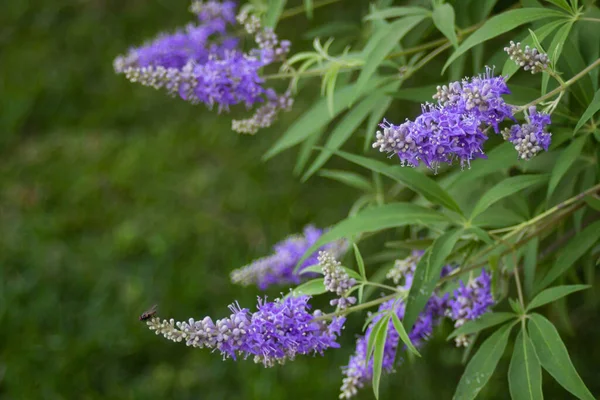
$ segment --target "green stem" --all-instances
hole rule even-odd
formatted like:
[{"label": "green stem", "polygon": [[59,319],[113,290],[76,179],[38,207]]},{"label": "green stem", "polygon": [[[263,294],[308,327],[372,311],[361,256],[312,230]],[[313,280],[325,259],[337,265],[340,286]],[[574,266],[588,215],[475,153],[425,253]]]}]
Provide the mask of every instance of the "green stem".
[{"label": "green stem", "polygon": [[362,283],[364,284],[364,285],[377,287],[385,289],[399,293],[404,291],[401,289],[399,289],[395,287],[383,284],[382,284],[375,282],[367,281]]},{"label": "green stem", "polygon": [[593,18],[586,17],[582,18],[578,18],[579,21],[587,21],[596,22],[600,22],[600,18]]}]

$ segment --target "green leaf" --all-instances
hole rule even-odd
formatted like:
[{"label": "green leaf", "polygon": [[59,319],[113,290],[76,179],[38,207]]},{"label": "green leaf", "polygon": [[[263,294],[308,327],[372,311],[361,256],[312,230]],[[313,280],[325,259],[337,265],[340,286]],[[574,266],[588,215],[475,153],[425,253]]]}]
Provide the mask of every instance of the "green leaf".
[{"label": "green leaf", "polygon": [[548,179],[548,175],[519,175],[521,176],[510,177],[505,179],[493,187],[482,196],[476,204],[471,214],[470,219],[473,220],[477,215],[486,210],[489,206],[502,199],[525,189],[535,186],[544,182]]},{"label": "green leaf", "polygon": [[569,13],[573,13],[573,11],[570,6],[566,0],[544,0],[555,5],[563,9]]},{"label": "green leaf", "polygon": [[569,34],[573,25],[573,21],[571,21],[566,23],[561,27],[557,31],[550,45],[548,50],[548,54],[553,65],[556,65],[562,53],[563,48],[565,43],[569,36]]},{"label": "green leaf", "polygon": [[351,187],[367,192],[373,192],[373,188],[369,180],[360,175],[353,172],[346,171],[340,170],[336,170],[322,169],[319,173],[320,176],[334,180],[335,180],[344,184]]},{"label": "green leaf", "polygon": [[363,153],[365,153],[372,148],[373,139],[377,130],[378,124],[381,122],[393,100],[392,96],[386,95],[383,99],[379,106],[373,109],[367,121],[366,132],[363,149]]},{"label": "green leaf", "polygon": [[590,207],[597,211],[600,211],[600,198],[591,195],[587,195],[585,198],[585,201],[588,205]]},{"label": "green leaf", "polygon": [[477,395],[487,382],[493,373],[505,349],[513,323],[509,323],[501,327],[484,342],[468,364],[461,378],[453,398],[455,400],[470,400],[475,399]]},{"label": "green leaf", "polygon": [[398,165],[391,166],[382,162],[369,158],[348,153],[338,150],[335,154],[349,161],[389,177],[401,183],[420,194],[433,203],[441,205],[462,215],[461,209],[451,196],[432,179],[415,169],[402,167]]},{"label": "green leaf", "polygon": [[430,298],[440,277],[441,271],[447,259],[463,232],[461,228],[447,232],[436,239],[431,248],[426,251],[417,264],[412,283],[407,300],[403,322],[407,329],[410,331],[421,312]]},{"label": "green leaf", "polygon": [[543,291],[538,294],[529,304],[525,310],[528,311],[541,306],[578,291],[590,288],[590,285],[564,285],[550,288]]},{"label": "green leaf", "polygon": [[293,289],[291,293],[296,296],[297,295],[316,295],[326,293],[327,291],[325,287],[323,278],[318,278],[306,282],[300,285]]},{"label": "green leaf", "polygon": [[600,89],[595,94],[591,102],[581,117],[576,126],[573,133],[575,134],[586,122],[592,118],[594,114],[600,110]]},{"label": "green leaf", "polygon": [[368,54],[365,54],[366,61],[362,68],[359,76],[356,82],[355,91],[349,102],[352,103],[357,99],[371,78],[385,58],[408,32],[425,18],[422,14],[413,16],[405,17],[390,24],[388,28],[388,32],[385,36],[381,37]]},{"label": "green leaf", "polygon": [[442,72],[455,60],[461,55],[476,45],[498,36],[524,24],[547,18],[557,18],[564,17],[563,13],[553,10],[541,8],[525,8],[521,9],[510,10],[491,18],[480,28],[465,40],[454,52],[447,61],[444,66]]},{"label": "green leaf", "polygon": [[532,343],[524,329],[519,332],[516,340],[508,374],[510,394],[513,400],[543,400],[541,366]]},{"label": "green leaf", "polygon": [[385,322],[381,326],[377,332],[375,340],[374,348],[373,365],[373,372],[372,385],[376,400],[379,398],[379,387],[381,376],[383,359],[388,330],[387,329],[390,317],[388,316],[381,319]]},{"label": "green leaf", "polygon": [[303,268],[300,272],[300,274],[312,273],[316,273],[322,275],[323,275],[323,273],[321,265],[317,264]]},{"label": "green leaf", "polygon": [[303,0],[304,4],[305,11],[308,19],[312,19],[313,17],[313,0]]},{"label": "green leaf", "polygon": [[529,297],[532,295],[534,286],[535,276],[538,258],[539,237],[535,237],[526,245],[525,250],[523,265],[524,281],[524,287],[526,295]]},{"label": "green leaf", "polygon": [[491,313],[486,313],[477,319],[469,321],[456,329],[448,336],[447,340],[463,335],[468,335],[479,332],[490,327],[501,324],[509,320],[517,318],[516,314],[508,312],[489,312]]},{"label": "green leaf", "polygon": [[408,350],[417,356],[422,357],[418,351],[414,346],[411,341],[402,323],[395,312],[392,312],[392,321],[395,328],[402,342],[406,345]]},{"label": "green leaf", "polygon": [[455,14],[454,9],[449,3],[445,3],[435,7],[433,11],[432,17],[434,24],[437,28],[443,35],[447,37],[454,47],[458,47],[458,41],[455,30]]},{"label": "green leaf", "polygon": [[445,223],[449,222],[448,218],[439,212],[416,205],[408,203],[390,203],[388,204],[363,210],[351,217],[346,218],[335,225],[321,236],[305,253],[296,266],[301,265],[307,257],[325,244],[343,237],[351,237],[358,234],[366,232],[378,231],[389,228],[394,228],[414,224],[426,225],[430,224]]},{"label": "green leaf", "polygon": [[[383,325],[385,324],[385,318],[381,317],[375,324],[372,329],[367,342],[367,347],[366,360],[370,360],[373,354],[374,349],[376,340],[377,339],[377,335],[380,329],[385,326],[385,328],[387,331],[387,326]],[[372,315],[375,316],[375,314]]]},{"label": "green leaf", "polygon": [[295,176],[299,175],[305,167],[309,160],[312,152],[315,146],[323,134],[325,129],[321,129],[316,132],[310,136],[301,144],[298,156],[293,172]]},{"label": "green leaf", "polygon": [[561,152],[552,170],[548,186],[547,199],[549,199],[565,174],[573,164],[578,159],[582,152],[588,136],[583,136],[576,139],[567,147]]},{"label": "green leaf", "polygon": [[597,221],[586,228],[564,246],[560,254],[553,265],[550,270],[536,287],[538,291],[543,289],[549,285],[566,271],[593,246],[597,243],[600,238],[600,221]]},{"label": "green leaf", "polygon": [[287,0],[268,0],[268,9],[264,21],[264,26],[272,28],[275,28],[284,9]]},{"label": "green leaf", "polygon": [[[381,104],[385,96],[379,93],[373,93],[357,104],[348,112],[340,122],[336,124],[334,129],[324,145],[325,148],[316,158],[303,176],[302,180],[306,180],[320,168],[332,156],[333,152],[341,147],[368,116],[370,112]],[[393,84],[396,86],[399,84]]]},{"label": "green leaf", "polygon": [[365,267],[363,258],[359,250],[358,246],[354,243],[353,242],[353,247],[356,260],[359,269],[360,277],[361,277],[363,281],[367,281]]},{"label": "green leaf", "polygon": [[371,13],[364,18],[364,20],[371,20],[393,18],[408,16],[420,15],[427,16],[431,15],[431,13],[428,9],[421,7],[392,7],[376,11]]},{"label": "green leaf", "polygon": [[537,355],[543,368],[550,373],[557,382],[574,395],[580,399],[585,400],[594,400],[593,396],[587,388],[575,369],[568,354],[568,352],[557,331],[553,324],[541,315],[533,313],[529,318],[528,329]]},{"label": "green leaf", "polygon": [[436,93],[437,87],[438,85],[430,85],[426,86],[413,88],[402,88],[392,93],[386,93],[396,99],[405,100],[421,103],[426,102],[431,102],[434,94]]}]

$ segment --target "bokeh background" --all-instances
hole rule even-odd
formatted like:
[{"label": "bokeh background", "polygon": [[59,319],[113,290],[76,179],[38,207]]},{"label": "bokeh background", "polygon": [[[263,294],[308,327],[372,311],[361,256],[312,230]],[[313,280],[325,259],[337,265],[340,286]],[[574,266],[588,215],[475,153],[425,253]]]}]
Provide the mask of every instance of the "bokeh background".
[{"label": "bokeh background", "polygon": [[[292,173],[296,154],[289,152],[264,164],[259,158],[287,124],[300,114],[318,94],[318,83],[304,87],[292,112],[282,117],[277,125],[251,138],[230,132],[230,118],[135,85],[112,73],[112,59],[130,45],[191,20],[187,0],[76,0],[54,1],[33,0],[4,2],[0,6],[0,399],[282,399],[337,398],[341,378],[340,367],[346,363],[363,321],[357,316],[350,321],[342,342],[344,348],[316,358],[303,358],[282,367],[267,369],[250,361],[222,361],[219,355],[168,342],[152,334],[136,318],[149,306],[158,302],[162,315],[181,319],[211,315],[217,318],[228,313],[226,306],[234,300],[251,307],[258,291],[236,287],[229,282],[228,272],[266,254],[276,241],[312,222],[323,228],[344,217],[357,193],[343,185],[317,177],[303,184]],[[424,350],[424,359],[409,360],[383,382],[381,398],[449,399],[462,371],[462,353],[444,341],[451,327],[443,326]],[[583,312],[561,331],[583,378],[594,393],[599,393],[600,327],[598,314]],[[339,20],[359,24],[368,2],[351,0],[321,8],[311,22],[302,13],[280,25],[281,36],[293,40],[293,51],[310,48],[310,30]],[[506,399],[505,360],[481,398]],[[566,399],[570,396],[544,376],[551,398]],[[360,398],[373,398],[368,388]]]}]

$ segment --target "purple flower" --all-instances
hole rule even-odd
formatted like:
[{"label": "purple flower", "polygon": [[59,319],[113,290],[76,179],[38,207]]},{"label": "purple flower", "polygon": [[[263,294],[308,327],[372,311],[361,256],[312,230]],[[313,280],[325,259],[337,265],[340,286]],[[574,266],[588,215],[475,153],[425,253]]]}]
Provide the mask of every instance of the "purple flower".
[{"label": "purple flower", "polygon": [[[460,327],[467,321],[479,318],[482,314],[486,313],[494,303],[491,291],[491,278],[490,274],[483,270],[480,276],[474,279],[470,279],[466,286],[461,280],[459,288],[454,291],[451,297],[448,301],[448,309],[447,314],[454,322],[454,327]],[[468,338],[464,336],[460,336],[455,339],[458,346],[466,346],[469,342]]]},{"label": "purple flower", "polygon": [[534,105],[528,109],[528,123],[513,126],[504,130],[503,135],[505,139],[513,143],[520,159],[529,160],[542,150],[548,150],[551,140],[551,133],[548,133],[546,129],[551,122],[550,114],[542,113],[538,113]]},{"label": "purple flower", "polygon": [[160,320],[157,316],[146,322],[150,329],[170,340],[177,342],[185,341],[187,346],[202,348],[216,349],[222,354],[224,359],[253,356],[254,361],[268,367],[294,359],[296,355],[321,354],[327,349],[340,347],[336,342],[345,321],[345,318],[335,318],[329,323],[314,318],[322,315],[318,310],[310,314],[309,296],[288,297],[270,302],[259,298],[256,312],[252,313],[247,309],[242,309],[237,303],[230,306],[232,315],[214,322],[209,316],[199,321],[192,319],[182,322],[172,320]]},{"label": "purple flower", "polygon": [[293,235],[278,243],[273,248],[274,254],[257,260],[250,264],[232,272],[231,277],[232,282],[241,284],[245,286],[256,284],[262,291],[273,284],[299,284],[302,280],[301,271],[309,266],[318,264],[318,251],[327,250],[336,258],[346,252],[347,244],[344,240],[327,244],[311,255],[304,261],[296,274],[294,269],[304,254],[322,235],[323,231],[309,224],[304,230],[303,235]]}]

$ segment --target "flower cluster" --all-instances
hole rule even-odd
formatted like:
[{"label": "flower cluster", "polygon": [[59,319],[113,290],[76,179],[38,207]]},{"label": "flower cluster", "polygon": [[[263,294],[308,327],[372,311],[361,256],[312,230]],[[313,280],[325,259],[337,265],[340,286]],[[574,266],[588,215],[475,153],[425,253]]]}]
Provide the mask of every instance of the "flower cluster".
[{"label": "flower cluster", "polygon": [[548,150],[551,140],[551,133],[547,132],[547,126],[552,122],[549,114],[537,112],[536,107],[532,105],[526,115],[528,122],[520,125],[514,125],[510,128],[506,128],[502,133],[504,138],[515,145],[515,149],[520,159],[529,160],[542,150]]},{"label": "flower cluster", "polygon": [[335,293],[338,297],[330,302],[330,305],[335,306],[340,310],[344,309],[356,303],[357,299],[353,296],[348,296],[347,293],[350,288],[356,284],[355,279],[350,277],[346,271],[331,253],[327,251],[321,251],[318,255],[318,263],[322,270],[324,277],[324,284],[326,289],[330,292]]},{"label": "flower cluster", "polygon": [[544,53],[540,53],[538,49],[527,46],[523,50],[520,42],[515,44],[512,40],[509,46],[504,48],[504,51],[508,54],[510,59],[514,61],[518,66],[523,68],[525,71],[529,71],[533,74],[543,71],[548,67],[550,61],[548,55]]},{"label": "flower cluster", "polygon": [[[290,110],[292,102],[289,92],[279,97],[273,89],[265,88],[259,71],[266,66],[284,59],[290,47],[290,41],[280,41],[272,29],[262,27],[259,19],[243,11],[236,18],[236,4],[232,1],[221,2],[211,0],[193,2],[189,10],[197,15],[198,21],[170,34],[163,34],[140,47],[133,48],[125,55],[117,57],[114,62],[114,69],[131,81],[165,91],[172,96],[177,96],[194,104],[203,103],[212,109],[215,105],[220,112],[229,110],[230,106],[244,104],[246,108],[259,107],[251,119],[232,122],[232,128],[241,133],[254,134],[261,128],[271,126],[280,110]],[[258,47],[246,52],[241,50],[239,40],[228,33],[228,29],[239,24],[245,27],[246,31],[254,36]]]},{"label": "flower cluster", "polygon": [[373,146],[382,152],[398,154],[402,165],[418,166],[423,163],[430,168],[437,168],[441,162],[450,164],[455,160],[459,160],[462,166],[468,165],[472,159],[484,157],[483,144],[488,138],[484,131],[488,127],[492,127],[497,133],[499,123],[513,115],[513,107],[504,102],[502,95],[510,93],[503,77],[494,77],[491,68],[487,68],[486,74],[437,87],[437,93],[432,97],[438,101],[437,105],[426,104],[422,106],[422,114],[413,121],[407,120],[402,125],[394,125],[384,120],[380,126],[382,130],[378,131]]},{"label": "flower cluster", "polygon": [[[302,279],[302,270],[309,266],[317,264],[318,251],[310,255],[301,265],[297,272],[294,272],[296,266],[304,254],[323,234],[323,230],[310,225],[304,229],[303,235],[293,235],[278,243],[273,248],[274,254],[257,260],[248,265],[233,271],[231,277],[232,282],[246,286],[256,284],[262,291],[273,284],[299,284]],[[342,240],[325,245],[318,250],[328,250],[336,258],[344,254],[347,248],[347,242]]]},{"label": "flower cluster", "polygon": [[[491,291],[491,278],[490,274],[483,270],[480,276],[474,279],[470,279],[466,286],[461,280],[459,288],[455,290],[452,297],[448,302],[448,306],[447,314],[454,322],[454,326],[457,328],[463,325],[466,321],[476,319],[489,310],[494,303]],[[469,343],[469,338],[463,335],[455,338],[456,346],[467,346]]]},{"label": "flower cluster", "polygon": [[336,342],[345,321],[344,318],[335,318],[329,323],[314,318],[322,315],[318,310],[310,314],[309,296],[290,297],[292,296],[270,302],[258,298],[257,312],[252,313],[236,304],[230,305],[231,315],[215,322],[209,317],[197,321],[193,319],[177,323],[173,319],[165,320],[155,317],[147,321],[148,328],[174,342],[184,342],[187,346],[217,350],[221,353],[224,359],[240,356],[244,358],[252,356],[256,362],[268,367],[294,359],[296,355],[321,354],[327,349],[340,347]]}]

